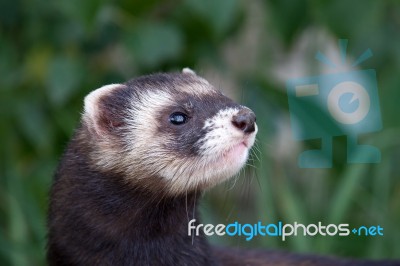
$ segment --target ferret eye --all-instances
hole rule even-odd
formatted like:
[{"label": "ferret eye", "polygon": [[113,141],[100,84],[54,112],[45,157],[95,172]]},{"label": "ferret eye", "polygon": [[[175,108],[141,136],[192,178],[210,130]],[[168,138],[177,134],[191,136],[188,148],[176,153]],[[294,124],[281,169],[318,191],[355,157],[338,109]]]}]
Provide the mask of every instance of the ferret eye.
[{"label": "ferret eye", "polygon": [[169,118],[170,123],[172,123],[174,125],[181,125],[186,123],[188,119],[188,116],[186,114],[179,112],[174,112],[176,113],[172,113]]}]

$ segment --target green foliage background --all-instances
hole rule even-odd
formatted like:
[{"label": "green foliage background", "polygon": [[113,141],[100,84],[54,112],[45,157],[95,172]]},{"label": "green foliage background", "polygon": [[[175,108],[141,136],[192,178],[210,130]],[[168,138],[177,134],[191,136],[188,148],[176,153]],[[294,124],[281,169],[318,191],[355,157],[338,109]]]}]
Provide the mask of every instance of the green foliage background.
[{"label": "green foliage background", "polygon": [[[344,1],[288,0],[250,1],[228,0],[181,1],[75,0],[45,1],[0,0],[0,265],[43,265],[46,233],[45,221],[48,191],[57,162],[79,119],[83,98],[88,92],[105,84],[123,82],[130,78],[146,73],[177,70],[189,66],[243,103],[251,107],[258,116],[259,132],[257,145],[259,152],[255,152],[250,163],[256,168],[244,170],[244,175],[207,193],[202,209],[205,222],[224,223],[235,221],[254,223],[259,220],[267,222],[340,223],[349,223],[354,226],[379,224],[384,227],[384,237],[295,237],[284,242],[274,237],[258,237],[247,243],[244,239],[212,238],[214,242],[225,245],[281,249],[293,251],[370,258],[400,258],[400,133],[399,120],[400,104],[400,4],[397,0],[378,1],[368,0]],[[340,38],[349,39],[349,56],[355,58],[369,47],[375,55],[361,66],[376,69],[384,129],[364,136],[362,142],[375,144],[382,152],[382,163],[374,165],[365,164],[349,165],[345,164],[345,138],[335,138],[334,165],[332,169],[298,169],[296,160],[297,152],[304,147],[292,142],[288,125],[289,117],[284,76],[288,77],[297,70],[311,76],[320,73],[321,66],[313,62],[313,54]],[[307,147],[318,147],[318,142],[306,142]],[[303,55],[306,60],[290,61]]]}]

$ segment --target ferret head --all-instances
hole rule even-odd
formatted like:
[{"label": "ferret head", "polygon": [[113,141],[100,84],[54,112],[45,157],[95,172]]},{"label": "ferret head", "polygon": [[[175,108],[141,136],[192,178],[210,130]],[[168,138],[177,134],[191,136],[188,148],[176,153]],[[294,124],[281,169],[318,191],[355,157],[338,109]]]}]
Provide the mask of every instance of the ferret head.
[{"label": "ferret head", "polygon": [[198,189],[206,189],[236,174],[244,166],[250,149],[254,143],[257,128],[255,114],[248,108],[240,105],[225,96],[206,81],[189,69],[184,69],[182,73],[149,75],[135,79],[123,84],[113,84],[102,87],[90,93],[86,98],[82,122],[85,132],[82,136],[91,146],[89,157],[96,170],[121,174],[128,182],[152,189],[157,189],[175,195]]}]

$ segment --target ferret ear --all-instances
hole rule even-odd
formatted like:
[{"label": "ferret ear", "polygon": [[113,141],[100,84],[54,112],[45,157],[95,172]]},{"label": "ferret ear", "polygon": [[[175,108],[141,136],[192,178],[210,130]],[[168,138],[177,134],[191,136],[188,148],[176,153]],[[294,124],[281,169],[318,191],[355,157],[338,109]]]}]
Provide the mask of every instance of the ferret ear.
[{"label": "ferret ear", "polygon": [[188,68],[183,68],[182,71],[183,75],[184,74],[196,75],[196,74],[192,69]]},{"label": "ferret ear", "polygon": [[121,110],[122,106],[121,100],[124,100],[118,94],[125,85],[119,84],[110,84],[112,85],[107,85],[93,91],[86,96],[84,100],[84,110],[83,119],[90,132],[100,137],[108,135],[125,124],[124,122]]}]

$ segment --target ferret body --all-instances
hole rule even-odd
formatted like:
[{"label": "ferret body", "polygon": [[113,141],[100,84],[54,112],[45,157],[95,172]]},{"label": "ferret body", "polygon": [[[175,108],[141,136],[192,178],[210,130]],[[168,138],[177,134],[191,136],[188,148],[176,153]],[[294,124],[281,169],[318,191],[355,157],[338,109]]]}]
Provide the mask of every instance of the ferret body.
[{"label": "ferret body", "polygon": [[51,191],[48,224],[49,229],[47,258],[49,265],[298,265],[353,265],[351,261],[342,261],[326,258],[260,251],[242,251],[211,248],[203,235],[193,237],[188,235],[188,221],[195,216],[197,221],[196,204],[203,191],[225,180],[238,172],[244,165],[254,141],[257,130],[255,115],[251,110],[232,101],[191,70],[185,69],[180,73],[151,75],[138,78],[125,83],[105,86],[92,92],[86,97],[81,121],[59,164]]},{"label": "ferret body", "polygon": [[92,92],[86,98],[81,122],[60,163],[52,189],[48,223],[49,227],[48,260],[51,265],[212,265],[217,263],[204,236],[191,238],[187,232],[188,215],[192,215],[202,191],[237,173],[246,161],[249,148],[253,145],[257,129],[254,112],[234,102],[215,89],[204,79],[199,77],[192,70],[185,69],[182,73],[170,74],[158,74],[142,77],[123,84],[108,85]]}]

